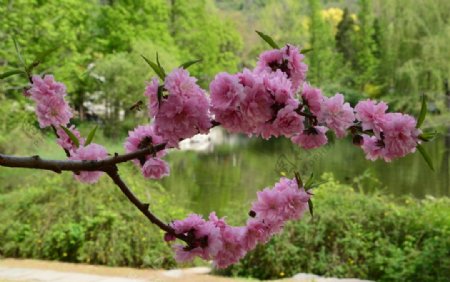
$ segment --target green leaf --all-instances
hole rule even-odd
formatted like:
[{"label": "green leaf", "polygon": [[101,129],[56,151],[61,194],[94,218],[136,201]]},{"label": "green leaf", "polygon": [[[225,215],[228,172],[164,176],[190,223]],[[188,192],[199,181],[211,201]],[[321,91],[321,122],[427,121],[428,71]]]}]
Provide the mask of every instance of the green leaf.
[{"label": "green leaf", "polygon": [[16,39],[15,38],[14,36],[13,38],[14,46],[19,59],[19,60],[25,69],[26,70],[27,65],[25,61],[22,56],[19,45]]},{"label": "green leaf", "polygon": [[159,56],[157,51],[156,56],[157,64],[161,71],[161,74],[162,72],[164,79],[166,76],[166,74],[164,69],[161,65],[159,60]]},{"label": "green leaf", "polygon": [[312,200],[310,198],[308,201],[308,205],[311,216],[315,215],[314,214],[314,212],[313,209],[314,209]]},{"label": "green leaf", "polygon": [[308,187],[310,188],[308,189],[312,189],[317,187],[328,182],[329,181],[323,181],[314,183]]},{"label": "green leaf", "polygon": [[92,141],[96,133],[98,126],[96,125],[90,132],[88,135],[87,140],[86,138],[85,146],[89,145]]},{"label": "green leaf", "polygon": [[302,54],[306,54],[314,50],[312,49],[314,48],[309,48],[305,49],[302,49],[300,53]]},{"label": "green leaf", "polygon": [[417,122],[416,128],[420,128],[420,127],[423,123],[425,119],[427,112],[427,105],[426,96],[424,95],[422,95],[422,102],[421,109]]},{"label": "green leaf", "polygon": [[67,128],[63,126],[60,127],[66,132],[66,133],[70,139],[76,147],[79,147],[80,144],[78,139],[72,132],[72,131]]},{"label": "green leaf", "polygon": [[165,77],[164,71],[155,63],[151,61],[142,55],[141,56],[146,62],[160,78],[164,81]]},{"label": "green leaf", "polygon": [[27,73],[22,70],[15,69],[17,70],[12,70],[5,72],[1,74],[0,75],[0,79],[4,79],[11,76],[18,74],[23,74],[27,75],[25,74]]},{"label": "green leaf", "polygon": [[271,37],[259,31],[256,31],[257,34],[266,42],[272,47],[276,49],[280,49],[280,48]]},{"label": "green leaf", "polygon": [[314,179],[314,175],[312,172],[311,175],[309,179],[307,181],[305,185],[305,189],[307,190],[310,189],[313,184]]},{"label": "green leaf", "polygon": [[298,172],[294,172],[295,177],[299,188],[304,187],[303,182],[299,173]]},{"label": "green leaf", "polygon": [[419,139],[420,139],[425,142],[428,142],[433,140],[438,134],[438,132],[436,131],[433,131],[429,132],[423,132],[423,133],[419,135]]},{"label": "green leaf", "polygon": [[180,68],[186,69],[192,65],[198,63],[202,61],[202,59],[198,59],[196,60],[192,60],[184,63],[180,65]]},{"label": "green leaf", "polygon": [[432,161],[430,157],[423,147],[419,144],[417,146],[418,151],[419,151],[426,162],[432,171],[434,171],[434,167]]}]

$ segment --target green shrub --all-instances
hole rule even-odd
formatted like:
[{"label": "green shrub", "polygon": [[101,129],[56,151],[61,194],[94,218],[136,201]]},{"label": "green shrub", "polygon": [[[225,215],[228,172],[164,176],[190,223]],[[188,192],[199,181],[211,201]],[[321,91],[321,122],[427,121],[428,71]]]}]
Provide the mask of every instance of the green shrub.
[{"label": "green shrub", "polygon": [[339,183],[327,175],[327,183],[316,189],[314,198],[315,210],[314,219],[307,214],[302,221],[288,224],[282,234],[273,238],[266,246],[260,246],[239,263],[221,272],[226,275],[255,277],[262,279],[270,279],[293,275],[300,272],[313,273],[326,276],[347,277],[355,277],[380,281],[446,281],[450,275],[450,202],[449,198],[417,200],[407,197],[400,200],[379,193],[368,195],[355,192],[351,187]]},{"label": "green shrub", "polygon": [[[145,217],[133,206],[113,183],[105,177],[97,185],[83,185],[73,180],[71,174],[57,175],[42,172],[31,179],[24,178],[21,186],[9,191],[3,190],[0,196],[0,256],[34,258],[118,266],[125,266],[167,268],[175,265],[171,248],[162,240],[164,233],[149,223]],[[153,211],[167,221],[183,217],[188,213],[179,207],[172,205],[173,200],[160,191],[160,186],[155,182],[142,179],[131,166],[125,166],[121,171],[125,180],[140,198],[149,202]]]}]

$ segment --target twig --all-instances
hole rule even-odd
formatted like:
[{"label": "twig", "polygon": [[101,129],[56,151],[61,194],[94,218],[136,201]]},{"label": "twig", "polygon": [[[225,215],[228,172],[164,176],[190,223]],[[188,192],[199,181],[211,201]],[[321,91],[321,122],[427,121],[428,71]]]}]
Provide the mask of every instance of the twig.
[{"label": "twig", "polygon": [[189,245],[193,243],[183,234],[176,234],[173,228],[169,225],[164,223],[149,210],[149,204],[143,203],[138,199],[124,182],[121,178],[118,172],[118,169],[115,165],[106,169],[106,172],[110,177],[113,181],[121,190],[129,200],[131,202],[149,219],[149,221],[157,226],[162,230],[176,237],[181,240],[185,241]]}]

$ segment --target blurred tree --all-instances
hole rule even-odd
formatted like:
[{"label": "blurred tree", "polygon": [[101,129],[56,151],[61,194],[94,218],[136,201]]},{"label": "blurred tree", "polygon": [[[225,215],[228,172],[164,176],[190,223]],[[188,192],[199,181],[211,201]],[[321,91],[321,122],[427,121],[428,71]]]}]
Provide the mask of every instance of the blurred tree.
[{"label": "blurred tree", "polygon": [[335,41],[333,37],[332,28],[326,21],[325,23],[322,13],[322,8],[320,0],[309,0],[310,30],[310,45],[313,50],[312,52],[308,54],[310,68],[309,68],[308,77],[313,84],[320,85],[335,80],[340,74],[339,70],[341,67],[342,61],[339,53],[335,52]]},{"label": "blurred tree", "polygon": [[242,48],[242,41],[240,35],[233,27],[233,23],[227,20],[221,19],[219,14],[215,7],[213,2],[208,0],[202,0],[189,2],[178,0],[170,0],[170,29],[176,43],[183,52],[182,54],[186,61],[194,59],[202,59],[202,62],[193,66],[190,70],[198,77],[203,85],[217,73],[221,71],[235,72],[240,61],[238,55]]},{"label": "blurred tree", "polygon": [[377,72],[378,60],[373,54],[377,52],[374,40],[374,28],[372,2],[371,0],[359,0],[358,27],[359,27],[355,35],[356,39],[355,41],[356,45],[356,77],[358,90],[364,90],[365,86],[377,79]]}]

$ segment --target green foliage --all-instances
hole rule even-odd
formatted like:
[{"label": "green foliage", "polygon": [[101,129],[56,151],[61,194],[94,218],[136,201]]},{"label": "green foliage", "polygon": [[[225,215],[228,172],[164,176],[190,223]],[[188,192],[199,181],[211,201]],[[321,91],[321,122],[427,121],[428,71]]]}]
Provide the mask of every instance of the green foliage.
[{"label": "green foliage", "polygon": [[193,66],[190,71],[199,78],[199,82],[204,86],[219,71],[236,71],[239,61],[238,56],[242,47],[240,36],[227,18],[221,18],[212,1],[208,0],[189,3],[182,1],[150,0],[124,0],[100,2],[91,0],[79,2],[75,0],[49,1],[16,0],[0,6],[0,76],[6,78],[0,82],[0,93],[14,95],[29,83],[24,76],[9,76],[24,66],[22,60],[18,58],[12,37],[16,38],[21,49],[24,62],[33,62],[34,74],[54,73],[57,80],[66,83],[74,108],[80,113],[81,120],[86,117],[86,104],[102,104],[105,108],[104,112],[97,112],[110,124],[116,123],[121,112],[134,103],[137,96],[141,97],[145,86],[144,82],[154,75],[145,68],[145,62],[137,58],[141,54],[151,59],[159,51],[162,64],[170,71],[189,58],[202,59],[204,63]]},{"label": "green foliage", "polygon": [[[163,268],[175,266],[171,249],[163,240],[163,232],[149,223],[147,219],[133,206],[128,201],[112,182],[105,178],[96,185],[85,185],[75,182],[70,174],[55,177],[53,174],[43,173],[33,180],[24,178],[24,183],[15,187],[13,191],[8,192],[4,191],[0,195],[0,239],[0,255],[10,257],[24,257],[99,264]],[[151,204],[151,209],[166,221],[185,216],[186,212],[179,207],[173,206],[171,197],[162,193],[157,183],[142,179],[138,172],[126,166],[121,173],[138,196]]]},{"label": "green foliage", "polygon": [[324,175],[326,183],[315,189],[314,202],[315,215],[312,219],[307,214],[302,221],[288,224],[282,234],[273,238],[266,246],[261,246],[247,255],[244,260],[221,273],[228,275],[250,276],[262,279],[278,278],[283,275],[289,276],[301,272],[313,273],[326,276],[351,277],[381,281],[446,281],[450,274],[450,202],[449,198],[417,200],[409,197],[395,200],[378,192],[371,194],[356,193],[351,187],[339,183],[329,175]]}]

